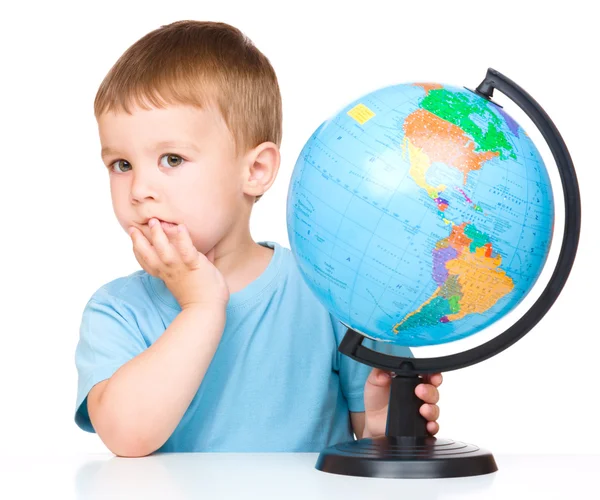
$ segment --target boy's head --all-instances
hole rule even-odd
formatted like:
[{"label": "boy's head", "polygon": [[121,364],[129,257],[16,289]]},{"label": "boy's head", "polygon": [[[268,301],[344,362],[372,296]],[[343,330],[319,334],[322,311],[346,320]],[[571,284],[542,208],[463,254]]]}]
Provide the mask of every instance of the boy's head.
[{"label": "boy's head", "polygon": [[277,174],[282,131],[282,104],[277,78],[269,61],[241,31],[222,22],[178,21],[150,32],[128,48],[107,74],[96,95],[94,110],[99,129],[103,161],[109,172],[113,208],[122,228],[136,226],[149,236],[149,229],[144,223],[152,216],[168,222],[185,223],[199,251],[207,251],[228,235],[246,233],[251,207],[273,183]]}]

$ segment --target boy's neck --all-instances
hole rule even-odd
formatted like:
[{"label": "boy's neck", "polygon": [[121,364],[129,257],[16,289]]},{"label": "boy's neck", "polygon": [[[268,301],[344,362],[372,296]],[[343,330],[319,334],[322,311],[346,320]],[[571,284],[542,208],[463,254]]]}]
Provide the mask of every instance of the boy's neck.
[{"label": "boy's neck", "polygon": [[229,288],[230,293],[235,293],[241,290],[261,275],[267,267],[273,254],[273,249],[265,247],[255,242],[252,238],[248,229],[244,234],[236,236],[230,235],[217,244],[215,251],[214,265],[223,275]]}]

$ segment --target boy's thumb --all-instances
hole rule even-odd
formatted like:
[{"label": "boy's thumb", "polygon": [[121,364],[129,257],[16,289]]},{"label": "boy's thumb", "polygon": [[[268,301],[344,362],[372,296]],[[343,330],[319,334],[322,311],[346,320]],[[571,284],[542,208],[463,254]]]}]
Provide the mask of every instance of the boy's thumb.
[{"label": "boy's thumb", "polygon": [[385,386],[390,384],[391,380],[391,372],[387,371],[376,368],[374,368],[367,379],[370,384],[377,386]]}]

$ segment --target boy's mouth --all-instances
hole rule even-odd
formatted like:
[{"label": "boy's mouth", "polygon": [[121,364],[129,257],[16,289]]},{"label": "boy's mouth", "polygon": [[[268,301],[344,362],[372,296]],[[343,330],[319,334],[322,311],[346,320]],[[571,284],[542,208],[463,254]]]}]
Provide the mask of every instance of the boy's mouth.
[{"label": "boy's mouth", "polygon": [[[166,221],[156,218],[160,223],[164,231],[166,229],[171,229],[175,228],[179,224]],[[143,222],[144,225],[148,225],[148,222],[153,218],[150,218]]]}]

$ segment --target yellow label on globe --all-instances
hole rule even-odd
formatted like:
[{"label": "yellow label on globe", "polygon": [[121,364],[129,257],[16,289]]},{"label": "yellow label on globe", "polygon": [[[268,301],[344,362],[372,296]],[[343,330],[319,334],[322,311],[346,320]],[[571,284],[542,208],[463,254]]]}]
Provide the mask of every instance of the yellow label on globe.
[{"label": "yellow label on globe", "polygon": [[358,104],[350,110],[347,114],[358,122],[362,125],[372,118],[376,114],[363,104]]}]

